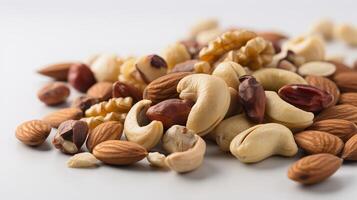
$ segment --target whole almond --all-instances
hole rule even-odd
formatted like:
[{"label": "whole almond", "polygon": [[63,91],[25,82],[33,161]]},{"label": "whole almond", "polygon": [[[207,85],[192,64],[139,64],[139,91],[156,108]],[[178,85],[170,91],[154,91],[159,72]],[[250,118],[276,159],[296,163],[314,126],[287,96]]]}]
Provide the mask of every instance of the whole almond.
[{"label": "whole almond", "polygon": [[288,172],[288,176],[290,179],[303,184],[313,184],[321,182],[329,177],[335,173],[339,169],[342,164],[342,159],[330,154],[326,154],[322,153],[323,154],[317,154],[308,156],[301,159],[297,161],[289,168]]},{"label": "whole almond", "polygon": [[109,140],[113,140],[120,139],[120,138],[122,134],[123,126],[120,122],[112,121],[108,121],[110,122],[105,122],[99,125],[89,133],[89,135],[87,139],[86,146],[91,153],[94,147],[102,142]]},{"label": "whole almond", "polygon": [[88,96],[100,99],[101,101],[105,101],[110,99],[112,96],[112,83],[110,82],[98,82],[88,89],[87,94]]},{"label": "whole almond", "polygon": [[357,135],[355,135],[349,139],[346,143],[342,154],[342,158],[345,160],[351,160],[356,161],[357,159]]},{"label": "whole almond", "polygon": [[328,133],[326,132],[310,130],[308,130],[295,134],[294,137],[296,142],[299,147],[309,154],[328,153],[335,155],[337,155],[340,153],[342,149],[344,144],[342,140],[336,136]]},{"label": "whole almond", "polygon": [[338,119],[327,119],[329,120],[324,120],[316,122],[311,126],[308,129],[310,130],[321,131],[329,133],[338,137],[344,141],[345,143],[348,139],[357,134],[357,125],[352,122],[346,120]]},{"label": "whole almond", "polygon": [[357,92],[357,72],[342,72],[344,73],[340,73],[335,76],[334,75],[334,80],[337,85],[342,92]]},{"label": "whole almond", "polygon": [[148,153],[146,149],[140,145],[137,144],[132,142],[127,141],[115,140],[108,140],[97,145],[93,150],[93,155],[98,159],[103,162],[107,164],[114,165],[128,165],[133,164],[141,160],[146,157]]},{"label": "whole almond", "polygon": [[339,103],[342,104],[349,104],[355,106],[357,106],[357,92],[355,93],[356,92],[352,92],[350,93],[342,93],[340,97]]},{"label": "whole almond", "polygon": [[37,71],[38,73],[52,78],[59,81],[66,81],[68,76],[68,74],[70,67],[74,64],[76,64],[76,62],[63,62],[59,63],[56,63],[48,65]]},{"label": "whole almond", "polygon": [[80,119],[83,115],[83,113],[81,109],[77,108],[63,108],[65,109],[61,109],[49,114],[43,118],[43,122],[44,121],[48,123],[54,128],[58,128],[59,125],[63,122],[69,120],[76,120]]},{"label": "whole almond", "polygon": [[327,92],[334,96],[334,103],[331,105],[335,105],[339,100],[340,96],[340,92],[336,84],[332,81],[327,78],[319,76],[315,76],[309,75],[311,76],[307,76],[305,79],[309,85],[311,85]]},{"label": "whole almond", "polygon": [[174,73],[168,74],[157,79],[153,81],[146,87],[144,91],[143,98],[146,99],[151,100],[153,104],[155,104],[164,100],[173,98],[177,98],[179,95],[177,92],[176,88],[179,81],[186,76],[191,74],[193,73],[187,72],[176,72],[178,73]]},{"label": "whole almond", "polygon": [[329,119],[342,119],[353,122],[353,123],[357,124],[357,107],[351,105],[345,104],[340,104],[342,105],[337,105],[326,109],[321,112],[320,114],[315,117],[315,121],[319,121]]},{"label": "whole almond", "polygon": [[70,90],[67,86],[66,84],[59,82],[54,82],[46,85],[37,93],[39,100],[46,104],[47,105],[51,106],[60,104],[66,101],[66,100],[70,94]]},{"label": "whole almond", "polygon": [[39,120],[32,120],[23,123],[16,128],[16,138],[22,142],[23,143],[32,146],[36,146],[42,144],[46,139],[50,133],[51,131],[51,127],[46,122]]}]

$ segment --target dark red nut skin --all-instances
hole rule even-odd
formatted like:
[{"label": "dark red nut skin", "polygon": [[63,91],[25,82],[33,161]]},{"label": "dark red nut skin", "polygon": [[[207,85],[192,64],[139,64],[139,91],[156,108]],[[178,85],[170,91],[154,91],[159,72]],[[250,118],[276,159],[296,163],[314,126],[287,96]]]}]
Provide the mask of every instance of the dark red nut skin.
[{"label": "dark red nut skin", "polygon": [[132,97],[134,102],[137,102],[141,100],[143,95],[141,91],[137,88],[133,86],[118,81],[113,84],[112,97],[115,98],[124,97],[122,98],[128,97]]},{"label": "dark red nut skin", "polygon": [[282,87],[278,92],[279,96],[285,101],[303,110],[316,113],[332,105],[334,100],[334,97],[329,93],[325,91],[310,85],[296,84],[290,84],[292,85],[287,85]]},{"label": "dark red nut skin", "polygon": [[249,75],[245,75],[245,76],[240,77],[239,94],[240,102],[248,118],[252,121],[256,123],[261,123],[265,120],[264,119],[266,100],[265,92],[263,88],[260,83],[256,81],[254,77]]},{"label": "dark red nut skin", "polygon": [[97,82],[93,73],[90,68],[87,65],[79,63],[78,64],[74,64],[70,67],[68,75],[68,81],[73,87],[79,91],[84,93],[93,85]]},{"label": "dark red nut skin", "polygon": [[152,106],[147,110],[146,115],[150,120],[155,120],[160,121],[162,122],[165,129],[167,129],[174,125],[185,125],[187,121],[188,116],[194,103],[189,101],[178,99],[169,99],[164,101],[163,101],[153,106]]}]

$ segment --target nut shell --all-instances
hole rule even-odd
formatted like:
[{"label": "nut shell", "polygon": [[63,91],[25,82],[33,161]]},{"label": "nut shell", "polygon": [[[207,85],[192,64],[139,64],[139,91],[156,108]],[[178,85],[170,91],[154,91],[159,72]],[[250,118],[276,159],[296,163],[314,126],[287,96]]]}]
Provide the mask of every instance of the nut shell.
[{"label": "nut shell", "polygon": [[33,146],[41,145],[46,139],[50,133],[51,131],[51,127],[46,122],[39,120],[32,120],[23,123],[16,128],[16,138],[22,142],[23,143],[28,145]]}]

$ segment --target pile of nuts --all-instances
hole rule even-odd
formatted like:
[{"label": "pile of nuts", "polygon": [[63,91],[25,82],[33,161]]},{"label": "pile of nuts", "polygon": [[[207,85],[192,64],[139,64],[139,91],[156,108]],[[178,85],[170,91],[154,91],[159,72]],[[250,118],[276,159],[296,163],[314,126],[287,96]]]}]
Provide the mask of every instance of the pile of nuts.
[{"label": "pile of nuts", "polygon": [[100,162],[111,165],[130,165],[146,158],[151,166],[175,171],[180,173],[192,171],[200,167],[204,160],[207,140],[214,141],[223,152],[229,152],[243,163],[256,163],[275,155],[286,157],[295,157],[300,148],[306,156],[291,165],[288,171],[288,178],[303,184],[313,184],[323,181],[339,169],[343,161],[357,161],[357,62],[352,67],[345,64],[341,58],[327,58],[325,44],[333,39],[338,39],[350,45],[357,45],[357,28],[349,25],[334,25],[330,20],[323,20],[313,26],[312,31],[303,36],[292,38],[277,32],[263,32],[232,28],[226,30],[221,28],[216,20],[209,19],[201,22],[193,27],[188,38],[170,45],[159,55],[147,55],[140,57],[120,57],[114,54],[102,54],[94,55],[81,62],[68,62],[53,64],[40,69],[38,73],[57,80],[43,87],[38,93],[38,99],[49,106],[65,103],[70,94],[68,84],[80,92],[86,94],[74,100],[71,107],[60,109],[46,116],[41,120],[32,120],[19,125],[16,130],[16,137],[22,142],[31,146],[41,145],[49,135],[52,128],[56,128],[57,132],[52,141],[53,145],[63,153],[73,155],[68,162],[69,167],[80,168],[97,166]]}]

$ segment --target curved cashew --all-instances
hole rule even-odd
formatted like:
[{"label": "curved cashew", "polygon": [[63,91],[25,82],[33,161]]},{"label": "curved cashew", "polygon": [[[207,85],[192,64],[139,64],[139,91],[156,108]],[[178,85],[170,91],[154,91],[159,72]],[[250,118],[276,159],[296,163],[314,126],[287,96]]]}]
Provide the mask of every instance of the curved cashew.
[{"label": "curved cashew", "polygon": [[225,81],[228,86],[233,88],[236,90],[238,90],[239,84],[239,77],[247,74],[245,70],[240,64],[230,61],[224,61],[226,62],[221,62],[215,69],[212,73],[213,76],[216,76],[221,78]]},{"label": "curved cashew", "polygon": [[163,126],[162,122],[155,120],[146,125],[147,121],[145,114],[147,110],[151,104],[151,100],[141,100],[134,105],[130,110],[127,115],[126,119],[124,123],[124,133],[128,141],[131,141],[141,145],[149,150],[155,146],[160,140],[163,134]]},{"label": "curved cashew", "polygon": [[224,117],[228,110],[230,102],[230,95],[229,90],[225,82],[221,79],[217,77],[205,74],[193,74],[187,76],[180,80],[177,86],[177,92],[180,93],[180,98],[194,101],[195,103],[190,112],[187,120],[186,127],[201,136],[205,135],[211,131]]},{"label": "curved cashew", "polygon": [[324,60],[325,56],[325,44],[323,39],[318,35],[309,35],[307,36],[301,36],[288,41],[283,45],[283,51],[290,50],[294,52],[298,55],[304,57],[306,62],[313,61],[319,61]]},{"label": "curved cashew", "polygon": [[229,147],[231,142],[234,138],[237,135],[243,131],[249,128],[255,126],[253,125],[257,125],[246,118],[245,114],[239,114],[224,120],[212,131],[212,134],[214,134],[216,142],[221,150],[224,151],[229,151]]},{"label": "curved cashew", "polygon": [[230,145],[230,149],[231,153],[241,161],[247,163],[251,163],[258,162],[267,158],[273,155],[293,156],[297,153],[298,149],[293,136],[292,132],[286,127],[280,124],[272,123],[257,125],[247,130],[242,132],[235,137],[232,141]]},{"label": "curved cashew", "polygon": [[266,90],[278,91],[281,87],[290,84],[307,84],[307,83],[304,78],[293,72],[281,69],[273,68],[267,68],[259,70],[256,71],[252,74],[256,79],[263,87]]},{"label": "curved cashew", "polygon": [[290,129],[294,129],[296,130],[305,128],[309,126],[313,123],[314,115],[313,113],[302,110],[286,102],[280,98],[276,92],[270,91],[265,91],[266,97],[266,115],[269,119],[273,121],[284,125],[290,128]]},{"label": "curved cashew", "polygon": [[168,167],[173,170],[180,173],[188,172],[196,169],[201,165],[203,161],[206,148],[206,143],[200,136],[196,135],[195,136],[197,140],[193,147],[185,151],[181,152],[177,152],[173,153],[166,157],[165,162]]}]

